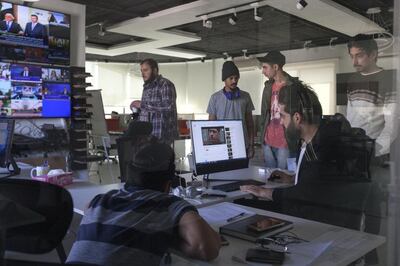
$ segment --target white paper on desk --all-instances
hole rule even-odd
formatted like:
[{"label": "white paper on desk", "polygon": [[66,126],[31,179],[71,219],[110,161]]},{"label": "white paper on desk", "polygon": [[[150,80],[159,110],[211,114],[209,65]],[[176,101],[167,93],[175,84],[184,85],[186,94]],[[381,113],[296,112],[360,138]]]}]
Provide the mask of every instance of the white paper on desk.
[{"label": "white paper on desk", "polygon": [[255,214],[255,213],[239,207],[231,203],[225,202],[218,204],[207,207],[201,208],[197,211],[199,211],[199,215],[209,223],[213,225],[222,225],[227,223],[227,219],[228,219],[237,215],[241,213],[245,213],[247,214],[243,216],[240,218],[248,217]]},{"label": "white paper on desk", "polygon": [[328,242],[310,242],[297,244],[293,244],[289,245],[289,249],[290,254],[287,254],[283,265],[294,265],[298,266],[313,265],[313,262],[325,251],[332,245],[332,241]]}]

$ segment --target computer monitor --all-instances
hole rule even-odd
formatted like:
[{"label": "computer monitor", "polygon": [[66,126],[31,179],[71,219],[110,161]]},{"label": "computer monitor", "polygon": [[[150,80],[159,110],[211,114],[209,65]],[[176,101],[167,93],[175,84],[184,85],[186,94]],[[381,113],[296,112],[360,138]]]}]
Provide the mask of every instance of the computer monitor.
[{"label": "computer monitor", "polygon": [[191,135],[193,151],[193,158],[194,174],[199,175],[232,170],[238,169],[247,168],[249,161],[247,157],[242,120],[229,120],[207,121],[199,121],[195,120],[191,122]]},{"label": "computer monitor", "polygon": [[[12,173],[18,174],[19,173],[19,169],[16,165],[11,155],[12,141],[14,126],[15,121],[13,119],[1,118],[0,119],[0,168],[9,168],[10,163],[11,165],[12,163],[13,169]],[[7,174],[9,173],[8,171]]]}]

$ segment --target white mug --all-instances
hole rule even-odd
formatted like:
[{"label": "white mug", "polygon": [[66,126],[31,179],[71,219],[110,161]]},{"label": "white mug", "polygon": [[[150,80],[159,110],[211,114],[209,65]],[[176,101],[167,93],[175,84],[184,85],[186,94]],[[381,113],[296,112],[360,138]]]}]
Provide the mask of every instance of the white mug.
[{"label": "white mug", "polygon": [[[49,171],[49,166],[38,166],[36,167],[31,169],[31,177],[34,177],[46,175]],[[36,172],[36,174],[33,173]]]}]

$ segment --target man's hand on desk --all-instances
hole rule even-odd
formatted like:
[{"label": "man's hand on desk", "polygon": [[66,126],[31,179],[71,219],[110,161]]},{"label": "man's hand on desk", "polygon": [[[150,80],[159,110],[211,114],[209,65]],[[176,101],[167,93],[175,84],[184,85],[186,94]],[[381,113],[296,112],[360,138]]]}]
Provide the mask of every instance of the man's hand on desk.
[{"label": "man's hand on desk", "polygon": [[272,172],[268,180],[271,181],[282,183],[294,183],[294,175],[291,175],[284,172],[282,171],[276,170]]},{"label": "man's hand on desk", "polygon": [[252,194],[256,196],[261,198],[265,198],[271,200],[273,200],[272,196],[273,192],[273,189],[260,187],[261,186],[247,185],[243,185],[245,186],[241,186],[240,189],[243,192],[247,192]]}]

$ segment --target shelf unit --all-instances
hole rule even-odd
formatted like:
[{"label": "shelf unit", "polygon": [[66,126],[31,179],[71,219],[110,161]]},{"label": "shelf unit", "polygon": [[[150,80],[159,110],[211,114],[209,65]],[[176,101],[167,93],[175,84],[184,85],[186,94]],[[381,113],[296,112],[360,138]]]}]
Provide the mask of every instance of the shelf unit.
[{"label": "shelf unit", "polygon": [[70,138],[70,162],[72,170],[82,170],[87,169],[88,156],[89,158],[88,149],[88,131],[92,128],[88,121],[93,113],[86,111],[92,106],[86,102],[87,97],[91,97],[91,94],[86,92],[86,88],[91,86],[91,84],[86,82],[86,78],[91,76],[90,74],[85,72],[85,68],[79,67],[71,67],[70,71],[71,73],[72,96],[71,103],[71,115]]}]

